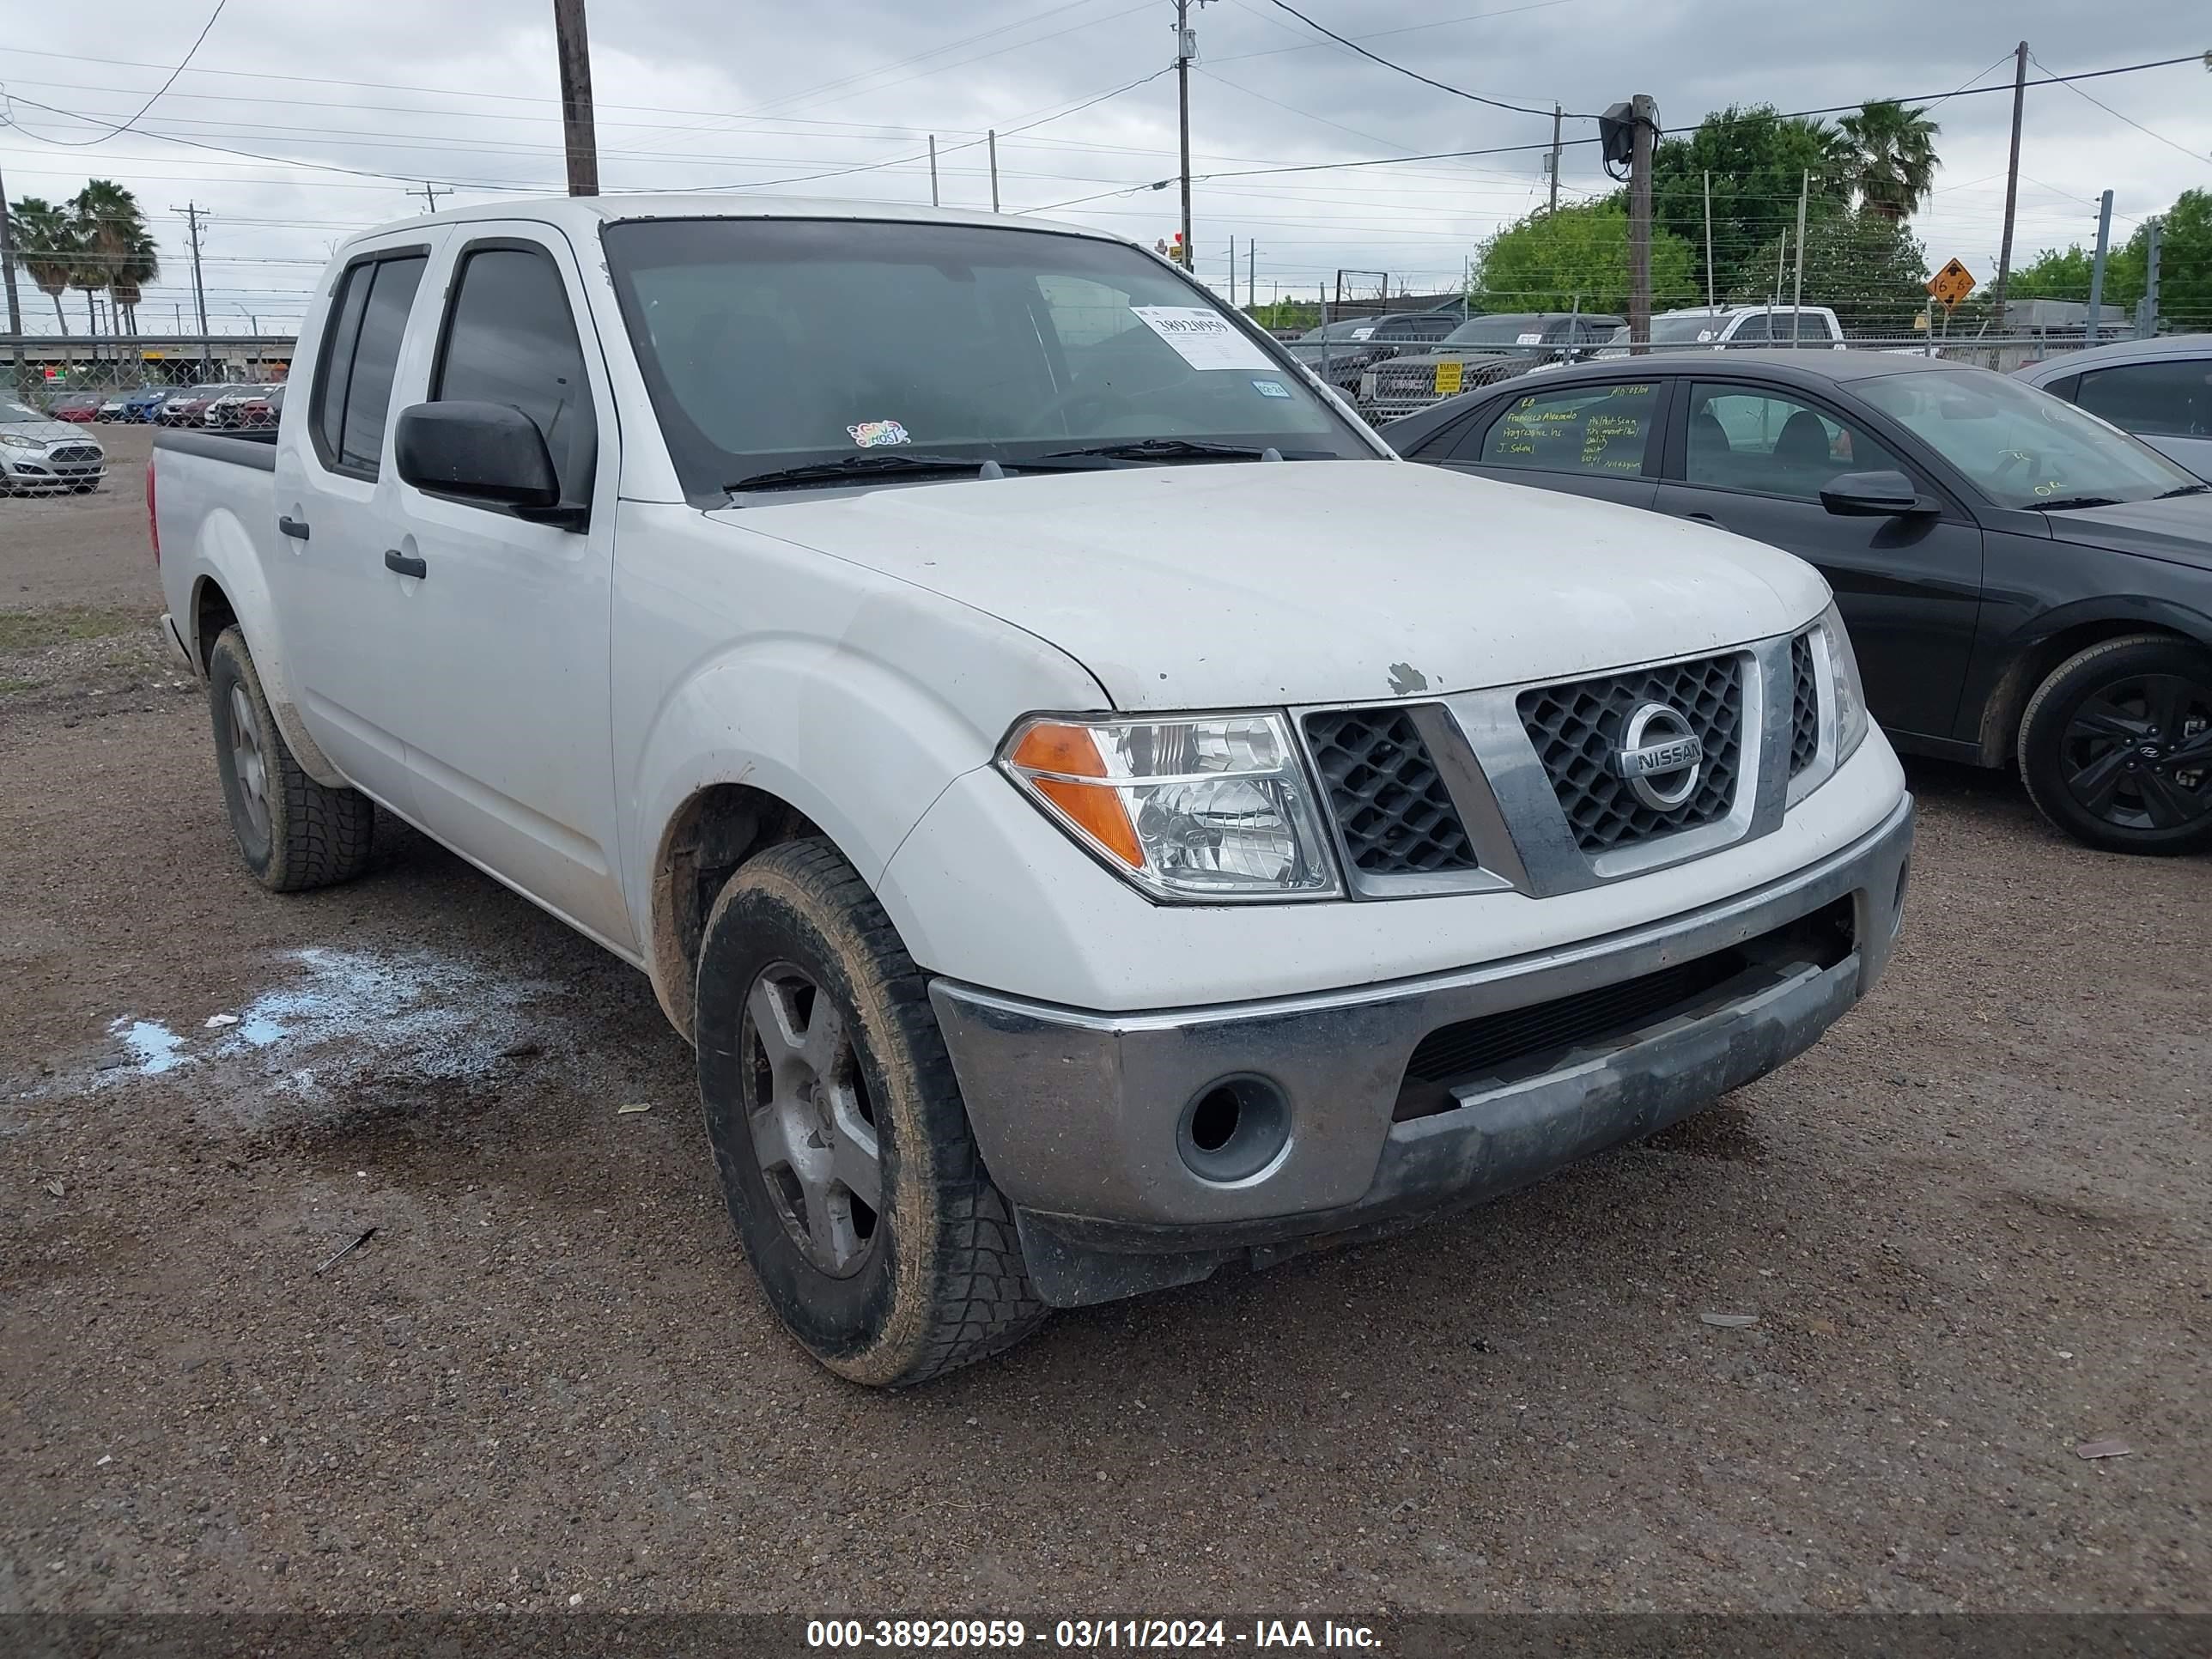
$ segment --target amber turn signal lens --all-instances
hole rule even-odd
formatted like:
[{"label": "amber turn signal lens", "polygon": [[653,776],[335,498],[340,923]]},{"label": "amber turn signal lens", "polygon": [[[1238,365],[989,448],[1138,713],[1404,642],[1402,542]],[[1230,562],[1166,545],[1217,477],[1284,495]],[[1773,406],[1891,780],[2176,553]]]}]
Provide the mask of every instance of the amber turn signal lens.
[{"label": "amber turn signal lens", "polygon": [[[1012,765],[1030,775],[1031,786],[1074,825],[1133,869],[1144,868],[1144,856],[1134,829],[1118,790],[1109,786],[1068,781],[1067,777],[1104,778],[1107,771],[1092,732],[1081,727],[1040,722],[1024,732],[1010,757]],[[1066,777],[1042,776],[1037,774],[1063,774]]]}]

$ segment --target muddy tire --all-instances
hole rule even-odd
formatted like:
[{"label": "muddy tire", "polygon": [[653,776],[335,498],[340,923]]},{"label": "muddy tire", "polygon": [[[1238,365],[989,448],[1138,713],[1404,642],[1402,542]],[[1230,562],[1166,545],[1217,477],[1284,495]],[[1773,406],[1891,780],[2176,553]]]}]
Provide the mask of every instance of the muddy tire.
[{"label": "muddy tire", "polygon": [[2043,681],[2023,713],[2018,748],[2021,776],[2035,806],[2053,826],[2087,845],[2112,852],[2179,855],[2212,848],[2212,652],[2169,635],[2137,635],[2100,642],[2067,659]]},{"label": "muddy tire", "polygon": [[784,843],[744,866],[723,889],[705,926],[697,978],[698,1073],[708,1129],[727,1206],[745,1253],[782,1323],[823,1366],[855,1382],[890,1389],[918,1383],[1012,1346],[1036,1328],[1046,1314],[1030,1284],[1008,1206],[982,1164],[921,975],[867,885],[825,840]]},{"label": "muddy tire", "polygon": [[274,719],[240,629],[234,626],[219,635],[211,656],[208,684],[218,770],[233,835],[248,869],[270,890],[289,892],[311,890],[349,879],[367,866],[374,840],[374,807],[367,797],[351,789],[325,787],[307,775],[295,761]]}]

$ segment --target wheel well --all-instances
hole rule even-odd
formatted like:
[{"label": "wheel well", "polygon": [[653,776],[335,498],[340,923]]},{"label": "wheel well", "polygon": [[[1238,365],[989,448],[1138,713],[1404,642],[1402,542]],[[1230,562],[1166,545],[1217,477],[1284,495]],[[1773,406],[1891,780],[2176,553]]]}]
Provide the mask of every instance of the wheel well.
[{"label": "wheel well", "polygon": [[213,579],[202,578],[195,594],[193,642],[204,672],[210,669],[214,646],[225,629],[237,624],[238,617],[226,594]]},{"label": "wheel well", "polygon": [[726,783],[709,786],[696,793],[675,815],[663,834],[653,874],[652,940],[656,985],[667,1016],[686,1037],[691,1036],[697,957],[706,921],[724,884],[744,863],[773,846],[821,833],[805,816],[772,793],[746,786]]},{"label": "wheel well", "polygon": [[2024,652],[2007,668],[1984,707],[1978,736],[1983,764],[1996,767],[2008,765],[2016,755],[2021,719],[2036,689],[2060,664],[2083,649],[2111,639],[2136,635],[2188,641],[2188,636],[2170,628],[2116,618],[2080,623],[2037,642]]}]

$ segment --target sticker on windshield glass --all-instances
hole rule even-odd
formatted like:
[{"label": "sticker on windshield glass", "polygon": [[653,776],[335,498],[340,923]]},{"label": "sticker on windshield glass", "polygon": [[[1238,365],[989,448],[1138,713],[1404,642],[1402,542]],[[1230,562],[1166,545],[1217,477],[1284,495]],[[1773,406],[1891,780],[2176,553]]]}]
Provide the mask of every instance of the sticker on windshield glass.
[{"label": "sticker on windshield glass", "polygon": [[1523,346],[1537,345],[1542,343],[1543,335],[1540,332],[1522,332],[1517,335],[1516,343]]},{"label": "sticker on windshield glass", "polygon": [[1291,395],[1286,387],[1276,380],[1255,379],[1251,383],[1255,390],[1263,396],[1274,398],[1289,398]]},{"label": "sticker on windshield glass", "polygon": [[856,447],[865,448],[906,444],[911,440],[905,428],[896,420],[879,420],[848,425],[846,429]]},{"label": "sticker on windshield glass", "polygon": [[1267,370],[1274,367],[1259,348],[1221,314],[1205,307],[1133,306],[1130,311],[1179,354],[1192,368],[1202,370],[1218,369]]}]

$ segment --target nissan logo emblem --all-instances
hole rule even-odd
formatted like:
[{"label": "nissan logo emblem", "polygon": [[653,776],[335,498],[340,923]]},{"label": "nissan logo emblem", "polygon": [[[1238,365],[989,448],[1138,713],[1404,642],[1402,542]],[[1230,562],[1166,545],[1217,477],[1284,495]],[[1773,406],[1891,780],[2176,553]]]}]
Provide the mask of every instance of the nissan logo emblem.
[{"label": "nissan logo emblem", "polygon": [[1686,804],[1697,788],[1702,772],[1703,746],[1685,717],[1668,704],[1649,701],[1637,708],[1628,718],[1616,759],[1619,771],[1639,801],[1658,811],[1671,811]]}]

